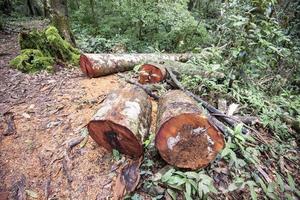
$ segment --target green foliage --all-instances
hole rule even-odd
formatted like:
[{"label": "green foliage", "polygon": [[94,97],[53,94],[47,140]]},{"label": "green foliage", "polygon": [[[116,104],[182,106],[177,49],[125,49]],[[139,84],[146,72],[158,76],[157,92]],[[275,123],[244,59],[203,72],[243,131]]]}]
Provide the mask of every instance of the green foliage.
[{"label": "green foliage", "polygon": [[214,186],[213,182],[214,182],[212,178],[210,176],[206,175],[204,171],[197,172],[191,171],[184,172],[175,170],[174,168],[173,168],[168,171],[161,177],[160,181],[172,189],[167,190],[167,192],[174,198],[172,199],[177,199],[173,197],[175,197],[177,192],[175,191],[179,191],[183,192],[185,199],[194,199],[198,197],[198,198],[203,199],[207,199],[209,194],[214,194],[218,193],[218,192]]},{"label": "green foliage", "polygon": [[61,38],[56,28],[50,25],[45,31],[34,30],[28,33],[21,33],[19,36],[19,41],[22,52],[19,56],[14,59],[11,63],[14,67],[24,72],[35,72],[46,69],[48,71],[53,71],[53,67],[48,67],[58,61],[74,65],[78,65],[80,55],[78,50],[73,47],[67,42]]},{"label": "green foliage", "polygon": [[[211,39],[201,19],[197,21],[187,9],[187,1],[183,0],[174,2],[170,1],[156,1],[152,0],[148,1],[106,1],[101,2],[95,1],[80,1],[81,5],[79,9],[73,9],[72,18],[74,22],[73,27],[74,31],[79,38],[79,44],[83,44],[84,49],[95,52],[104,51],[111,51],[112,46],[119,43],[124,44],[129,51],[147,52],[160,51],[182,52],[183,51],[192,50],[200,44],[208,44]],[[85,36],[81,36],[83,32],[94,37],[87,40]],[[77,21],[81,22],[80,26]]]},{"label": "green foliage", "polygon": [[54,61],[52,57],[45,56],[40,50],[32,49],[26,49],[22,50],[20,55],[13,59],[10,63],[13,66],[17,69],[23,72],[28,73],[33,73],[41,70],[45,70],[49,72],[53,72],[53,67]]},{"label": "green foliage", "polygon": [[118,150],[114,149],[113,148],[112,153],[113,158],[115,161],[119,161],[121,158],[120,152]]},{"label": "green foliage", "polygon": [[73,47],[60,36],[57,29],[53,26],[49,26],[45,31],[40,31],[36,30],[32,31],[29,33],[21,33],[19,37],[19,42],[22,50],[23,49],[37,49],[41,51],[46,55],[50,56],[57,60],[63,61],[64,62],[68,62],[75,65],[78,64],[79,60],[79,51]]}]

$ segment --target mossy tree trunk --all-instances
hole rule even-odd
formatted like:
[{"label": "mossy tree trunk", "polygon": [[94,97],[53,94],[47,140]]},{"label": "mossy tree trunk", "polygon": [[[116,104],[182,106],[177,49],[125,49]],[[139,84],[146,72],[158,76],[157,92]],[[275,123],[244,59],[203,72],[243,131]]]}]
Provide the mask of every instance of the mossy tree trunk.
[{"label": "mossy tree trunk", "polygon": [[68,17],[68,9],[67,4],[68,6],[67,0],[49,0],[50,5],[51,9],[50,12],[51,20],[54,26],[58,29],[61,36],[70,43],[74,46],[76,46],[76,45],[74,37],[71,32]]}]

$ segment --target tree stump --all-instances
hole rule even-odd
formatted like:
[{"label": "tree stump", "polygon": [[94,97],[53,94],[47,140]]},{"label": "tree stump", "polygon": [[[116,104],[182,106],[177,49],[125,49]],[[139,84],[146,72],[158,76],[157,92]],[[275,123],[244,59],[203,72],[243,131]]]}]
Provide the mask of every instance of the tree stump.
[{"label": "tree stump", "polygon": [[146,93],[140,88],[135,86],[133,87],[129,87],[110,93],[106,98],[97,112],[87,126],[90,136],[100,145],[110,151],[115,149],[133,158],[137,158],[141,156],[143,152],[142,142],[148,133],[151,121],[151,102]]},{"label": "tree stump", "polygon": [[209,116],[205,115],[203,111],[192,98],[188,96],[183,92],[179,90],[173,90],[168,92],[160,98],[158,108],[159,111],[157,121],[157,129],[155,141],[155,144],[162,158],[171,165],[172,165],[182,168],[197,169],[202,168],[208,165],[224,147],[224,137],[215,127],[210,120]]}]

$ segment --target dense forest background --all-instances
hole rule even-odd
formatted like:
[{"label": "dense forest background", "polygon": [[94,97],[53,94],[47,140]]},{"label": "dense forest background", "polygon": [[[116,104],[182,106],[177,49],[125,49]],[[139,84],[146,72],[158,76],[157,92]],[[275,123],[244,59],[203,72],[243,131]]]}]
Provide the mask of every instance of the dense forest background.
[{"label": "dense forest background", "polygon": [[[60,14],[65,17],[65,22],[57,21],[55,25],[59,30],[62,36],[82,52],[89,53],[121,53],[128,52],[132,53],[171,52],[193,52],[201,55],[196,59],[189,61],[200,68],[212,73],[216,71],[226,74],[224,79],[205,78],[195,75],[186,74],[182,76],[181,81],[187,89],[215,104],[217,99],[225,98],[229,101],[242,105],[240,112],[244,114],[258,116],[265,130],[271,134],[274,140],[272,144],[253,148],[251,154],[241,147],[244,143],[233,140],[228,143],[236,143],[227,147],[227,153],[222,154],[235,168],[235,174],[251,174],[251,168],[245,163],[256,164],[266,148],[278,153],[272,155],[271,160],[279,159],[278,155],[286,153],[289,149],[299,148],[300,112],[300,2],[296,0],[285,1],[281,0],[175,0],[76,0],[71,1],[55,0],[0,0],[0,29],[4,29],[17,21],[28,20],[32,18],[52,21],[56,14]],[[265,194],[271,199],[277,191],[266,189]],[[256,181],[257,186],[249,182],[250,189],[262,184],[260,180]],[[246,180],[251,175],[242,177]],[[214,191],[209,189],[202,193]]]}]

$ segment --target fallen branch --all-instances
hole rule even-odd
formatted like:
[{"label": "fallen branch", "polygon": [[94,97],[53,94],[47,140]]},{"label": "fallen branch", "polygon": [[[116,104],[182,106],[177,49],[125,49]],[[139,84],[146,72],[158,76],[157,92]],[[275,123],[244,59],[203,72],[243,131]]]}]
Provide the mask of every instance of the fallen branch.
[{"label": "fallen branch", "polygon": [[122,78],[124,78],[125,81],[129,83],[137,86],[141,88],[151,97],[155,100],[158,100],[159,98],[159,96],[158,96],[152,92],[152,90],[148,87],[137,82],[127,78],[127,77],[119,73],[118,76]]}]

